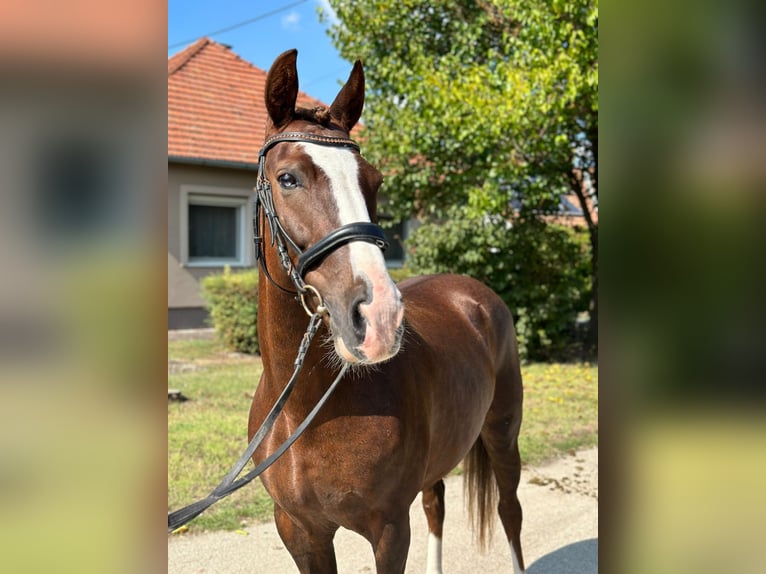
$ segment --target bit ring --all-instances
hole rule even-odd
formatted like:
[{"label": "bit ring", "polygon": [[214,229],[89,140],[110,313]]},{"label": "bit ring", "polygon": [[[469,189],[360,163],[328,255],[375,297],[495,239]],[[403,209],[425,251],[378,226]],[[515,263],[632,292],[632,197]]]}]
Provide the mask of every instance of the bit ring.
[{"label": "bit ring", "polygon": [[[328,310],[325,305],[322,297],[316,288],[309,284],[305,284],[302,291],[299,293],[301,303],[304,309],[310,317],[316,314],[325,315],[323,314],[328,314]],[[306,293],[310,292],[319,300],[315,311],[311,311],[306,300]]]}]

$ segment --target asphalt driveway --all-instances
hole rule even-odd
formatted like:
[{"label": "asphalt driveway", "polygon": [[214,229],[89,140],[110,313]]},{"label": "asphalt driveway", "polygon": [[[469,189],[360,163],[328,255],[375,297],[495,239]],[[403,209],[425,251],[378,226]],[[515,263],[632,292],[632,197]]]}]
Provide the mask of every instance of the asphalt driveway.
[{"label": "asphalt driveway", "polygon": [[[568,455],[544,466],[524,468],[519,494],[524,513],[522,543],[528,574],[596,574],[598,570],[598,449],[594,448]],[[246,534],[226,532],[171,536],[168,541],[168,574],[276,574],[297,572],[289,554],[283,546],[273,523],[262,523],[245,528]],[[475,544],[463,500],[462,477],[451,477],[446,480],[446,512],[443,555],[445,574],[507,574],[510,570],[510,552],[498,520],[490,550],[483,555]],[[375,570],[372,552],[367,541],[354,533],[341,529],[336,536],[335,543],[339,572],[346,574],[373,574]],[[427,528],[418,496],[411,510],[412,536],[406,574],[425,573]]]}]

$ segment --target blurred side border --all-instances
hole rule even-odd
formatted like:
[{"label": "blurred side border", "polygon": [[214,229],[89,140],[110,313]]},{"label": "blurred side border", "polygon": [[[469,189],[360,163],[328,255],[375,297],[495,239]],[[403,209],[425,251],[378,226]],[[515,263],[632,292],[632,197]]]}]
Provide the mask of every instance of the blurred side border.
[{"label": "blurred side border", "polygon": [[764,332],[766,280],[766,245],[763,221],[766,185],[766,74],[762,65],[763,41],[757,23],[763,21],[764,8],[755,2],[626,2],[607,4],[599,39],[603,74],[600,93],[601,128],[602,234],[602,352],[600,366],[601,533],[600,562],[607,572],[759,572],[758,527],[766,518],[764,449],[766,445]]},{"label": "blurred side border", "polygon": [[161,533],[165,495],[166,433],[163,380],[166,372],[166,200],[166,63],[167,18],[165,5],[147,1],[120,3],[79,0],[63,3],[28,4],[12,0],[3,4],[0,26],[0,267],[0,469],[0,571],[110,572],[165,571],[166,550]]}]

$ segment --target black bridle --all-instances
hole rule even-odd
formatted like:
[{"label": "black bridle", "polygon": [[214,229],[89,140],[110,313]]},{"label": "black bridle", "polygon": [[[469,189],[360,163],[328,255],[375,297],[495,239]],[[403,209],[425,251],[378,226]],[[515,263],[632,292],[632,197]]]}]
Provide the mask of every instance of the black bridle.
[{"label": "black bridle", "polygon": [[[348,138],[296,132],[284,132],[272,136],[266,139],[259,153],[259,169],[255,189],[256,193],[253,225],[256,254],[256,258],[262,270],[269,281],[283,291],[292,295],[304,295],[308,289],[317,292],[305,283],[305,274],[319,265],[331,253],[342,246],[354,241],[362,241],[374,244],[384,251],[388,245],[384,232],[377,224],[369,222],[356,222],[344,225],[336,229],[304,251],[296,243],[287,232],[281,223],[274,207],[272,187],[265,175],[265,162],[267,152],[276,145],[282,142],[298,142],[349,149],[360,151],[356,142]],[[271,238],[271,246],[276,245],[282,265],[296,288],[295,292],[283,287],[272,278],[267,266],[264,254],[264,238],[262,233],[261,212],[268,224]],[[298,256],[297,261],[294,265],[288,254],[288,244]]]}]

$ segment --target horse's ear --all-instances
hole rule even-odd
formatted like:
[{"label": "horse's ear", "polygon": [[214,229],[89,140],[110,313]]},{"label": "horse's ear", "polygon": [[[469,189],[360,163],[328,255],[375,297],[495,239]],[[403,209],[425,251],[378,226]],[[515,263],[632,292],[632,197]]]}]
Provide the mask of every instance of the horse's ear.
[{"label": "horse's ear", "polygon": [[268,114],[275,127],[279,128],[290,122],[294,117],[296,101],[298,93],[298,77],[296,64],[297,56],[297,50],[293,49],[283,53],[276,58],[269,71],[267,78],[265,94],[265,103]]},{"label": "horse's ear", "polygon": [[360,118],[364,104],[365,81],[363,68],[360,60],[357,60],[345,85],[344,85],[331,106],[330,111],[331,115],[345,130],[350,132]]}]

